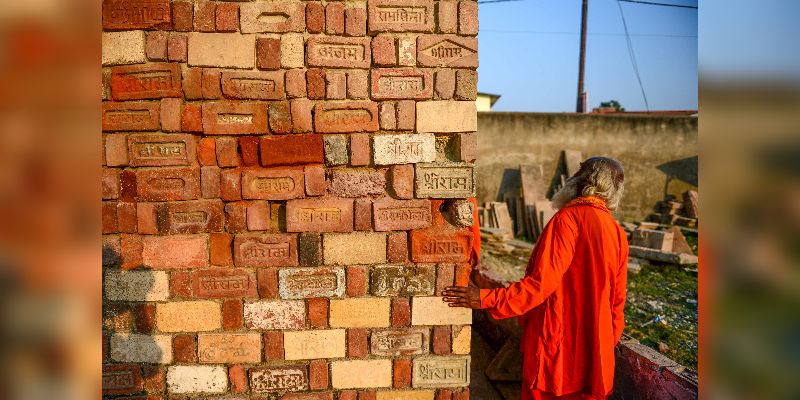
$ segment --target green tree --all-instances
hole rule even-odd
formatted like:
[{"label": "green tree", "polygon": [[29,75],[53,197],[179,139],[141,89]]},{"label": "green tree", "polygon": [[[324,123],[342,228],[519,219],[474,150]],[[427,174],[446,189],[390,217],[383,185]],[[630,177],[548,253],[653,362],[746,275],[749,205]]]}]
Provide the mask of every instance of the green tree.
[{"label": "green tree", "polygon": [[617,111],[625,111],[625,110],[617,100],[609,100],[611,101],[602,102],[600,103],[600,107],[605,108],[613,108]]}]

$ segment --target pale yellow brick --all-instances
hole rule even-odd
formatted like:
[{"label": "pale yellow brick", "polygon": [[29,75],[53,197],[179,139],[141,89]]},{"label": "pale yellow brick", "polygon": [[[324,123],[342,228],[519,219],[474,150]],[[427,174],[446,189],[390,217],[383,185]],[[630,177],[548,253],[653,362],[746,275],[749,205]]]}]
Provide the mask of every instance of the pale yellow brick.
[{"label": "pale yellow brick", "polygon": [[167,273],[163,271],[138,271],[110,270],[105,273],[104,283],[105,295],[108,300],[125,301],[161,301],[166,300],[169,296],[169,279]]},{"label": "pale yellow brick", "polygon": [[325,234],[323,237],[323,246],[324,264],[329,265],[375,264],[386,262],[386,233],[348,233],[346,234]]},{"label": "pale yellow brick", "polygon": [[435,392],[432,390],[393,390],[389,391],[376,391],[376,400],[433,400],[435,396]]},{"label": "pale yellow brick", "polygon": [[467,325],[471,324],[472,310],[468,308],[458,307],[449,307],[448,304],[442,301],[442,297],[413,297],[411,310],[412,318],[412,325]]},{"label": "pale yellow brick", "polygon": [[304,67],[305,58],[304,51],[304,39],[302,34],[298,33],[290,33],[282,35],[281,40],[281,66],[284,68],[300,68]]},{"label": "pale yellow brick", "polygon": [[237,68],[253,68],[255,64],[255,35],[243,35],[236,33],[207,33],[191,32],[188,39],[188,64],[192,66],[226,67]]},{"label": "pale yellow brick", "polygon": [[108,32],[102,33],[102,65],[112,65],[135,64],[147,62],[145,47],[145,31],[137,30],[132,31]]},{"label": "pale yellow brick", "polygon": [[171,337],[167,335],[118,334],[111,335],[109,343],[111,359],[118,362],[132,362],[136,363],[140,362],[158,364],[167,364],[172,362],[172,352]]},{"label": "pale yellow brick", "polygon": [[291,331],[284,332],[284,342],[285,360],[291,360],[333,358],[341,358],[345,357],[346,346],[345,329],[333,329],[331,330]]},{"label": "pale yellow brick", "polygon": [[261,334],[257,333],[250,333],[246,334],[198,334],[198,349],[199,361],[203,363],[257,363],[261,361]]},{"label": "pale yellow brick", "polygon": [[452,354],[469,354],[470,350],[471,336],[471,326],[453,326],[452,329]]},{"label": "pale yellow brick", "polygon": [[390,298],[347,298],[345,299],[331,299],[329,308],[330,316],[329,322],[331,327],[389,327],[390,305]]},{"label": "pale yellow brick", "polygon": [[[425,101],[416,103],[416,124],[418,132],[428,132],[432,133],[447,132],[472,132],[477,130],[477,116],[476,105],[474,101]],[[441,116],[447,116],[445,119]]]},{"label": "pale yellow brick", "polygon": [[219,329],[222,321],[221,314],[221,307],[219,303],[212,301],[181,301],[177,302],[164,303],[156,305],[156,325],[158,329],[163,332],[188,332],[209,331]]},{"label": "pale yellow brick", "polygon": [[351,360],[333,361],[331,364],[331,379],[333,388],[338,389],[367,388],[379,388],[390,387],[392,383],[392,364],[391,360],[385,359],[378,359],[374,360]]},{"label": "pale yellow brick", "polygon": [[168,367],[166,380],[168,392],[173,393],[223,393],[227,391],[228,382],[227,375],[227,367],[219,365],[212,366],[208,365],[175,365]]}]

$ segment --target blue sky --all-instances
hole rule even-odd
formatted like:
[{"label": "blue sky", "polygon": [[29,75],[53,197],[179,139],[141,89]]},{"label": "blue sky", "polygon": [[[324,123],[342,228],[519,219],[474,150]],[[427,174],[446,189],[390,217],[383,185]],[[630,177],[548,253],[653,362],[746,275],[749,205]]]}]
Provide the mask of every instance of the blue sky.
[{"label": "blue sky", "polygon": [[[525,111],[574,112],[576,104],[581,0],[524,0],[512,2],[480,4],[479,9],[479,91],[502,95],[494,111]],[[627,3],[622,3],[642,81],[651,110],[697,109],[698,57],[698,10]],[[628,110],[645,110],[645,104],[631,64],[617,0],[589,0],[586,72],[586,88],[589,108],[597,107],[601,101],[616,99]],[[674,4],[697,5],[697,0],[658,0]],[[557,33],[531,33],[518,31],[551,32]]]}]

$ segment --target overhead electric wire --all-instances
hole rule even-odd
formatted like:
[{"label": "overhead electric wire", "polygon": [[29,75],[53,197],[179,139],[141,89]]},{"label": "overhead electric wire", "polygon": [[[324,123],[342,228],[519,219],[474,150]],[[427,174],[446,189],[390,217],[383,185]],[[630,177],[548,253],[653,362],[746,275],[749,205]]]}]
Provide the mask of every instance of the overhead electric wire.
[{"label": "overhead electric wire", "polygon": [[[543,31],[523,30],[481,29],[480,32],[497,33],[510,33],[533,34],[571,35],[579,35],[579,32],[557,31]],[[697,35],[667,34],[649,34],[645,33],[637,34],[629,34],[633,37],[666,37],[689,38],[697,38]],[[591,32],[586,35],[593,36],[625,36],[625,33],[601,32]]]},{"label": "overhead electric wire", "polygon": [[663,6],[670,7],[685,8],[694,9],[698,9],[698,6],[682,5],[678,4],[674,4],[654,2],[637,0],[618,0],[620,1],[650,5]]},{"label": "overhead electric wire", "polygon": [[649,105],[645,91],[643,86],[635,56],[633,46],[628,29],[621,3],[622,0],[617,0],[617,4],[622,18],[623,26],[625,33],[628,50],[632,66],[639,85],[644,101],[646,110],[649,111]]}]

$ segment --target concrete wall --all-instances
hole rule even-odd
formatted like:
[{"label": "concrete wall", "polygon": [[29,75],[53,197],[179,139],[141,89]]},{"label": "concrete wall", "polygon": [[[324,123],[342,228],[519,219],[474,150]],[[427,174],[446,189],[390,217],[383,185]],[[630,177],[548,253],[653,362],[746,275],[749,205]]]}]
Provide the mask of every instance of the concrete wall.
[{"label": "concrete wall", "polygon": [[547,181],[542,190],[546,188],[557,174],[561,149],[580,150],[585,158],[597,155],[611,156],[621,161],[626,169],[626,192],[616,216],[629,221],[642,219],[652,211],[652,207],[668,193],[677,195],[697,184],[697,118],[669,116],[618,116],[553,113],[522,113],[488,112],[478,114],[478,155],[476,165],[478,182],[477,195],[478,202],[502,200],[501,185],[503,190],[516,190],[519,186],[519,164],[540,165]]}]

